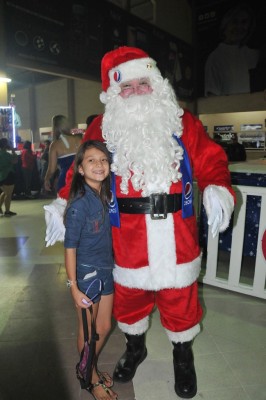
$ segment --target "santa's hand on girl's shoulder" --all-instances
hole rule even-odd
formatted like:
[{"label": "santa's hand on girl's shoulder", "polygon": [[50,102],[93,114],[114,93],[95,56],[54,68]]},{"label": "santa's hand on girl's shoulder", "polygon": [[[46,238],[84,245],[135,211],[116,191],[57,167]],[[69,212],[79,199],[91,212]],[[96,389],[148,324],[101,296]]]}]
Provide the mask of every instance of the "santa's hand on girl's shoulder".
[{"label": "santa's hand on girl's shoulder", "polygon": [[45,242],[46,240],[46,247],[54,245],[57,241],[62,242],[64,241],[65,231],[65,227],[63,221],[63,217],[67,201],[61,198],[57,198],[57,199],[53,201],[49,204],[43,207],[45,211],[46,231]]}]

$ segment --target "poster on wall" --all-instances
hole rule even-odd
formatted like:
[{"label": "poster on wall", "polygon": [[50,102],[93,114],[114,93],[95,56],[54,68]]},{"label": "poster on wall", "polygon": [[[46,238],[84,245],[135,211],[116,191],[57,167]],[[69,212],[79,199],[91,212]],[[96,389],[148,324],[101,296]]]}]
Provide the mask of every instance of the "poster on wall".
[{"label": "poster on wall", "polygon": [[198,97],[217,95],[215,96],[255,92],[264,90],[266,86],[266,26],[265,22],[266,14],[266,2],[259,0],[244,3],[243,1],[235,0],[222,0],[215,2],[208,0],[198,0],[197,5],[197,75],[198,86],[197,91]]},{"label": "poster on wall", "polygon": [[167,34],[155,28],[153,30],[153,39],[150,50],[150,54],[157,62],[159,68],[163,76],[167,78],[173,87],[178,98],[182,100],[192,100],[195,94],[194,87],[194,51],[192,47],[185,42]]}]

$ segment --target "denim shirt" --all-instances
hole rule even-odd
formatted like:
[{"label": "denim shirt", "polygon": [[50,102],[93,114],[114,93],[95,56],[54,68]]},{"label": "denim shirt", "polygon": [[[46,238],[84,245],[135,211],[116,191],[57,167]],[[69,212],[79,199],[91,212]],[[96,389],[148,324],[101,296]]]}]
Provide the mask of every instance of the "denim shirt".
[{"label": "denim shirt", "polygon": [[85,185],[85,195],[82,197],[77,196],[72,202],[68,208],[66,214],[65,224],[66,228],[64,244],[65,248],[77,248],[77,266],[82,265],[94,266],[96,268],[112,269],[114,265],[113,259],[111,231],[108,208],[104,207],[100,199],[94,191],[89,186]]}]

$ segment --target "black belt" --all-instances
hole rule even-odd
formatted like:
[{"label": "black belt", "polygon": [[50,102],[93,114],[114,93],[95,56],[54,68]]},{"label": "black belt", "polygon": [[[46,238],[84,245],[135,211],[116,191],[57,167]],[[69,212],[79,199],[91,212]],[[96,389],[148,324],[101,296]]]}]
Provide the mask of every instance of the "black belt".
[{"label": "black belt", "polygon": [[182,209],[182,194],[173,194],[159,193],[155,193],[148,197],[138,198],[117,198],[120,213],[135,214],[151,214],[151,219],[167,219],[167,213],[174,213]]}]

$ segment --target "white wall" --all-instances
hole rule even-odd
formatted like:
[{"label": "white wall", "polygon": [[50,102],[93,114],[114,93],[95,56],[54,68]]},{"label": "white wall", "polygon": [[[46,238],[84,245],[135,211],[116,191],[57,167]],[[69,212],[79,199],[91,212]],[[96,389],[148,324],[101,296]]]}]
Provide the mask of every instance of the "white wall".
[{"label": "white wall", "polygon": [[75,104],[76,124],[81,123],[85,123],[88,116],[92,114],[99,114],[103,112],[103,105],[99,99],[99,95],[102,91],[100,82],[89,81],[83,80],[75,80],[74,91],[75,89]]},{"label": "white wall", "polygon": [[50,126],[52,116],[58,114],[68,115],[67,98],[68,95],[67,90],[67,79],[59,79],[47,83],[43,83],[35,86],[35,97],[36,105],[35,103],[37,127],[41,127]]},{"label": "white wall", "polygon": [[262,111],[266,110],[266,90],[263,92],[259,92],[243,94],[223,96],[214,96],[203,98],[199,98],[197,102],[197,106],[198,114],[211,114],[236,112],[255,111]]},{"label": "white wall", "polygon": [[24,88],[19,90],[18,90],[14,93],[16,97],[15,98],[16,110],[19,115],[20,115],[22,124],[21,129],[29,129],[31,125],[30,121],[30,117],[29,96],[29,90],[28,88]]},{"label": "white wall", "polygon": [[234,132],[240,132],[240,124],[262,124],[265,131],[266,111],[254,111],[250,112],[246,112],[228,113],[206,114],[200,114],[199,117],[203,124],[203,125],[208,127],[208,132],[212,137],[213,130],[215,125],[234,125]]}]

